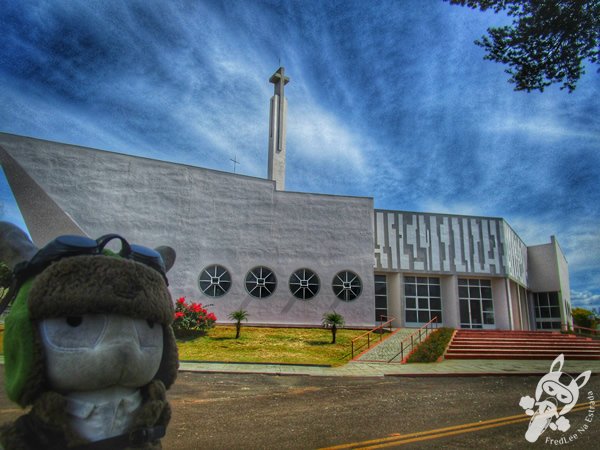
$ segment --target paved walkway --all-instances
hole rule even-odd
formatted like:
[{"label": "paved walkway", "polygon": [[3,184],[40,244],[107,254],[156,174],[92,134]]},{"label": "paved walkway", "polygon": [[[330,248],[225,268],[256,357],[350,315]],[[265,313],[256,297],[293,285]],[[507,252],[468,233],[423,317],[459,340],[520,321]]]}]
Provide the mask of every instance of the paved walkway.
[{"label": "paved walkway", "polygon": [[[180,371],[230,373],[254,373],[280,375],[339,376],[373,377],[392,376],[483,376],[506,375],[542,375],[548,373],[552,360],[445,360],[437,363],[390,364],[384,363],[354,361],[339,367],[322,367],[298,365],[276,364],[251,364],[199,362],[181,362]],[[586,370],[591,370],[595,374],[600,374],[600,361],[585,361],[567,360],[563,368],[566,373],[578,374]]]},{"label": "paved walkway", "polygon": [[[209,373],[247,373],[281,375],[336,376],[369,377],[398,376],[420,377],[431,376],[484,376],[507,375],[534,375],[539,376],[548,373],[552,360],[445,360],[437,363],[417,363],[407,364],[352,361],[340,367],[330,367],[303,365],[283,364],[201,362],[191,362],[181,361],[180,366],[180,371],[202,372]],[[594,375],[600,375],[600,361],[566,360],[563,369],[566,373],[577,374],[590,369]],[[0,364],[4,364],[4,357],[0,354]]]},{"label": "paved walkway", "polygon": [[[402,341],[418,330],[411,328],[399,328],[394,331],[392,335],[380,343],[375,342],[376,345],[358,357],[358,360],[365,362],[368,361],[387,362],[394,358],[392,362],[400,362],[401,358],[398,354],[400,350]],[[411,350],[409,343],[407,347],[405,342],[404,355],[405,357]],[[377,340],[377,335],[373,335],[373,339]],[[423,339],[425,339],[424,331],[423,333]]]}]

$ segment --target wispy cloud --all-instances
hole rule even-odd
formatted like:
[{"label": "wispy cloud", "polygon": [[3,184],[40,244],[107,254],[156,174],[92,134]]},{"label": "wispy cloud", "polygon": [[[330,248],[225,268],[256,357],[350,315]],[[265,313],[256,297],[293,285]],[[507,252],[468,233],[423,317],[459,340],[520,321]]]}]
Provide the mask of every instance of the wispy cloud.
[{"label": "wispy cloud", "polygon": [[586,309],[590,309],[594,308],[596,309],[600,309],[600,294],[595,294],[589,291],[575,291],[571,290],[571,302],[573,307],[580,307]]},{"label": "wispy cloud", "polygon": [[376,207],[505,217],[527,243],[547,242],[554,233],[570,259],[573,290],[600,293],[598,236],[593,227],[600,222],[600,151],[600,85],[596,72],[590,69],[573,94],[551,88],[542,94],[513,92],[500,65],[482,60],[483,51],[472,43],[490,26],[502,24],[506,18],[438,2],[411,0],[396,2],[268,0],[248,2],[178,2],[112,1],[88,3],[59,0],[52,2],[4,2],[0,15],[4,43],[0,48],[0,122],[4,131],[231,171],[231,157],[238,156],[238,173],[266,177],[269,99],[273,90],[268,78],[281,60],[292,80],[288,87],[288,186],[295,190],[375,197]]},{"label": "wispy cloud", "polygon": [[590,130],[574,128],[566,123],[560,123],[552,117],[543,116],[538,118],[522,117],[508,117],[499,122],[491,123],[488,129],[493,132],[500,133],[523,133],[530,139],[542,140],[543,142],[550,141],[572,139],[585,139],[593,142],[600,143],[600,132],[596,130]]}]

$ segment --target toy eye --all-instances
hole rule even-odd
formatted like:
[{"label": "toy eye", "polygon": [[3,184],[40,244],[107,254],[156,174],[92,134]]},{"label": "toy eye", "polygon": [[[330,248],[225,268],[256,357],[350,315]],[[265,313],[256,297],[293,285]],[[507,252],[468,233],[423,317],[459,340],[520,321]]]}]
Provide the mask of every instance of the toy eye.
[{"label": "toy eye", "polygon": [[66,318],[66,322],[69,326],[73,327],[77,327],[81,324],[83,320],[82,316],[69,316]]},{"label": "toy eye", "polygon": [[157,347],[162,346],[163,336],[162,331],[162,326],[158,326],[154,321],[139,319],[132,319],[134,325],[138,336],[140,347]]},{"label": "toy eye", "polygon": [[106,315],[100,314],[85,314],[87,315],[70,316],[55,318],[44,319],[39,323],[41,337],[46,344],[57,349],[70,349],[93,348],[101,338],[107,325],[107,319]]}]

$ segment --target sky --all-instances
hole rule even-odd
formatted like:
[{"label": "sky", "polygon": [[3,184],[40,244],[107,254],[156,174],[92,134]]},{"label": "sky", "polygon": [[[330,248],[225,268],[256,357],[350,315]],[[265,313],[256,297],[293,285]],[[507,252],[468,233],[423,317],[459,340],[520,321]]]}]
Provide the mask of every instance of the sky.
[{"label": "sky", "polygon": [[[473,43],[490,27],[508,23],[505,16],[451,5],[441,0],[351,1],[310,0],[100,1],[0,1],[0,26],[3,31],[0,49],[0,131],[231,172],[237,159],[236,173],[267,178],[268,115],[273,86],[267,79],[282,64],[291,80],[285,89],[288,101],[286,190],[374,197],[375,208],[503,217],[528,245],[548,243],[554,234],[569,261],[572,304],[592,309],[600,305],[600,75],[590,66],[572,94],[554,85],[543,92],[515,92],[502,65],[482,59],[485,51]],[[4,178],[0,172],[0,218],[25,226]]]}]

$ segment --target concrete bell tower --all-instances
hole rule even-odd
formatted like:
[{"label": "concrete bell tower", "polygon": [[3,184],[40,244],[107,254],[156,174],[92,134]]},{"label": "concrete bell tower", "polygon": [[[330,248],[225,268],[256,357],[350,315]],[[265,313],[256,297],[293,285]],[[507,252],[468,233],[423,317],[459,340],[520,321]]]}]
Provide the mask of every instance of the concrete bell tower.
[{"label": "concrete bell tower", "polygon": [[284,86],[289,82],[289,78],[284,74],[285,68],[281,67],[270,77],[269,81],[274,84],[274,93],[270,103],[269,149],[268,168],[268,179],[275,181],[275,186],[277,190],[285,190],[286,151],[286,126],[287,100],[284,95]]}]

